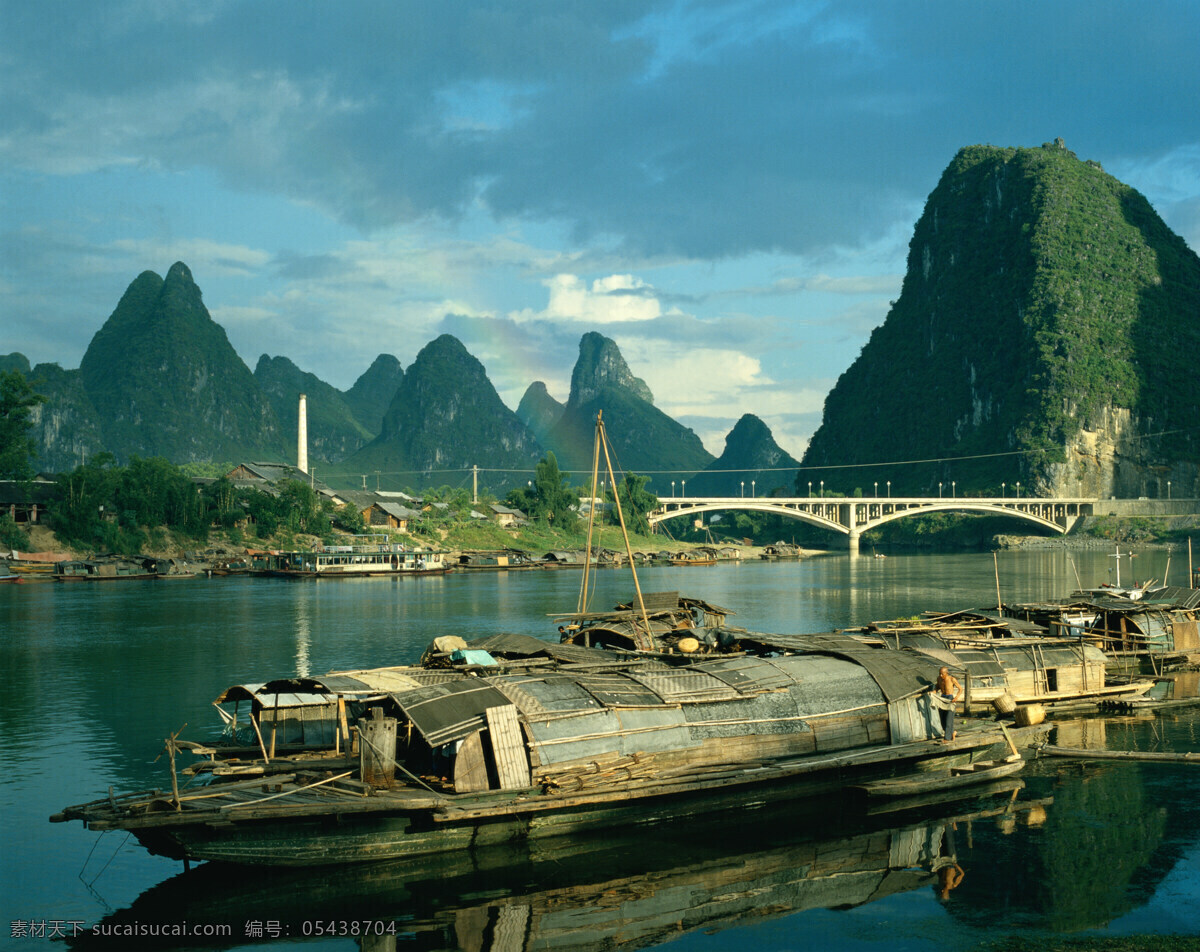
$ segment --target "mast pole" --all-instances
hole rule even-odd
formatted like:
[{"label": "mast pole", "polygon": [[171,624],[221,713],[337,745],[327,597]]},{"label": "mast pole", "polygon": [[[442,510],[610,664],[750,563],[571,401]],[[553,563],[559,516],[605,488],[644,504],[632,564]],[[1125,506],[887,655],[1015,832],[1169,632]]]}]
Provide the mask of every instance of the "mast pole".
[{"label": "mast pole", "polygon": [[595,518],[596,502],[601,436],[603,427],[602,420],[602,409],[597,414],[597,422],[594,442],[592,476],[589,494],[590,500],[587,538],[584,567],[577,611],[581,614],[587,610],[589,577],[590,573],[593,531]]},{"label": "mast pole", "polygon": [[624,540],[631,573],[634,583],[638,609],[641,614],[645,632],[645,649],[653,649],[653,642],[652,633],[633,559],[631,546],[619,498],[619,494],[608,449],[608,443],[602,420],[598,417],[597,423],[598,433],[598,439],[603,447],[609,480],[614,487],[614,496],[618,517]]}]

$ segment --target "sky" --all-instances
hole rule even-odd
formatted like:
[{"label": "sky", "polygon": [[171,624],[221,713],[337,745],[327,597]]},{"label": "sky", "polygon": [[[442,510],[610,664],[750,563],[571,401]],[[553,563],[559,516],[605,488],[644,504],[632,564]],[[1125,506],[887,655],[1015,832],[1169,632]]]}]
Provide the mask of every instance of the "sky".
[{"label": "sky", "polygon": [[603,2],[457,2],[254,0],[53,0],[41,5],[0,0],[0,351],[73,368],[136,275],[187,263],[213,316],[251,370],[262,354],[285,357],[344,391],[383,352],[408,365],[433,337],[451,332],[479,359],[510,408],[535,379],[565,402],[581,334],[594,330],[614,339],[663,410],[694,429],[715,456],[740,415],[756,413],[797,458],[820,421],[824,397],[899,296],[913,224],[957,149],[977,143],[1033,147],[1056,138],[1141,192],[1194,250],[1200,236],[1200,2],[1055,0]]}]

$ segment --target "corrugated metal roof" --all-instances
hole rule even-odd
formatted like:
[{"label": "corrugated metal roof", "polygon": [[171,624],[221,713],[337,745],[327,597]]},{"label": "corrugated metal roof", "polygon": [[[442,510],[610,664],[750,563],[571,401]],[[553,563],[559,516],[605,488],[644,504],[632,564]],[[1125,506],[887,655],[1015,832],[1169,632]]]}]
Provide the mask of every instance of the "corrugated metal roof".
[{"label": "corrugated metal roof", "polygon": [[663,705],[663,698],[645,685],[620,673],[611,673],[603,674],[594,673],[575,675],[576,680],[599,702],[608,707]]},{"label": "corrugated metal roof", "polygon": [[653,709],[604,710],[548,720],[528,723],[530,746],[541,766],[611,754],[628,755],[642,752],[685,749],[696,746],[697,742],[684,722],[682,712],[675,706]]},{"label": "corrugated metal roof", "polygon": [[675,703],[726,699],[740,697],[739,692],[724,681],[697,668],[683,668],[647,669],[630,672],[629,677],[644,685],[667,702]]},{"label": "corrugated metal roof", "polygon": [[757,633],[747,633],[740,639],[764,646],[794,651],[830,654],[852,660],[867,670],[883,692],[888,701],[895,701],[927,690],[936,679],[940,664],[935,660],[915,652],[896,651],[869,647],[849,636],[840,634],[780,635]]},{"label": "corrugated metal roof", "polygon": [[703,662],[703,670],[710,675],[723,681],[744,694],[759,693],[781,690],[791,686],[794,682],[790,674],[773,663],[773,659],[744,656],[732,658],[724,658]]},{"label": "corrugated metal roof", "polygon": [[424,682],[421,678],[422,673],[411,668],[392,667],[332,672],[319,680],[327,686],[338,683],[335,679],[342,678],[351,679],[373,691],[388,692],[402,691],[421,686]]},{"label": "corrugated metal roof", "polygon": [[1154,604],[1158,607],[1164,607],[1168,606],[1183,609],[1192,609],[1200,607],[1200,590],[1185,587],[1169,586],[1146,593],[1141,600],[1144,603]]},{"label": "corrugated metal roof", "polygon": [[506,706],[510,703],[507,697],[486,681],[475,678],[465,678],[459,681],[441,685],[432,685],[392,695],[393,699],[432,748],[466,737],[484,726],[484,714],[488,707]]},{"label": "corrugated metal roof", "polygon": [[496,680],[497,687],[525,714],[532,717],[549,714],[573,711],[592,711],[600,709],[601,705],[593,695],[578,683],[578,677],[538,676],[524,677],[507,677]]}]

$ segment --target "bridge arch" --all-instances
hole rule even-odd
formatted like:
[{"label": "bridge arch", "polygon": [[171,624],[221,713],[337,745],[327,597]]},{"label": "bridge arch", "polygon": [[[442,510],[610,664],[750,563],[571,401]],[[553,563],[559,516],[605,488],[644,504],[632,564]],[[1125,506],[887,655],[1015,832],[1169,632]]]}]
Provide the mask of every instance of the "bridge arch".
[{"label": "bridge arch", "polygon": [[1068,527],[1045,518],[1032,512],[1004,506],[996,503],[960,502],[949,502],[924,505],[890,512],[858,524],[859,531],[866,531],[899,519],[927,514],[931,512],[954,511],[1006,516],[1029,522],[1063,535]]},{"label": "bridge arch", "polygon": [[688,517],[716,511],[758,511],[795,519],[848,537],[850,548],[855,551],[862,533],[899,519],[934,512],[962,512],[1005,516],[1029,523],[1058,534],[1065,534],[1079,517],[1092,511],[1094,499],[1045,499],[945,498],[940,496],[895,498],[828,497],[682,497],[660,498],[660,507],[647,514],[651,525],[679,516]]},{"label": "bridge arch", "polygon": [[742,511],[761,511],[769,514],[786,516],[839,533],[848,534],[850,529],[836,520],[827,516],[771,502],[766,499],[759,500],[736,500],[737,505],[725,500],[719,503],[689,503],[674,509],[655,509],[647,517],[651,525],[678,517],[693,516],[699,513],[735,510]]}]

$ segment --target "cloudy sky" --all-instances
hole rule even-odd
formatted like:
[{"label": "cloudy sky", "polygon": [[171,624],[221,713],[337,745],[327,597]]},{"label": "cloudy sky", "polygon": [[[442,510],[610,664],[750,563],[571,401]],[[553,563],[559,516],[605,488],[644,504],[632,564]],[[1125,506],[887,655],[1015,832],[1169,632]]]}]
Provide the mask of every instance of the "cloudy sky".
[{"label": "cloudy sky", "polygon": [[564,401],[581,334],[593,329],[613,338],[664,409],[694,428],[715,455],[740,414],[756,412],[797,457],[819,421],[823,398],[898,295],[911,228],[955,150],[971,143],[1036,146],[1055,137],[1145,194],[1171,227],[1200,249],[1200,3],[1053,0],[625,2],[456,2],[253,0],[55,0],[43,5],[0,0],[0,350],[72,368],[136,274],[185,261],[237,351],[252,368],[261,354],[281,355],[345,390],[381,351],[407,365],[437,333],[452,332],[479,358],[510,407],[536,378]]}]

